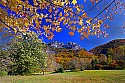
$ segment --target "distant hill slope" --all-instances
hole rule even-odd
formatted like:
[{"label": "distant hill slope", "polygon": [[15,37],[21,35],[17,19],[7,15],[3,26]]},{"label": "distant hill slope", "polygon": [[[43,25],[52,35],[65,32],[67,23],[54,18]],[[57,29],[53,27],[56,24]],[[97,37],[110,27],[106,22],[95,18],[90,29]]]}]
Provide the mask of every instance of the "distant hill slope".
[{"label": "distant hill slope", "polygon": [[82,49],[83,50],[87,53],[89,52],[85,50],[87,49],[81,47],[81,46],[73,42],[68,42],[65,44],[61,42],[56,41],[52,41],[54,42],[51,42],[47,44],[46,45],[46,49],[47,47],[46,52],[49,54],[54,54],[52,55],[64,52],[67,53],[72,53],[73,51],[74,55],[78,55],[78,51],[79,53]]},{"label": "distant hill slope", "polygon": [[55,41],[53,42],[49,42],[51,43],[46,44],[46,48],[48,49],[45,50],[48,55],[48,58],[52,59],[50,58],[53,57],[54,61],[60,65],[65,69],[67,70],[67,69],[69,70],[76,67],[79,69],[80,68],[84,68],[88,69],[90,68],[89,65],[91,65],[91,62],[94,57],[95,56],[84,49],[85,48],[79,47],[81,46],[73,42],[69,42],[65,44],[61,42]]},{"label": "distant hill slope", "polygon": [[108,49],[111,48],[117,48],[117,47],[125,45],[125,39],[115,39],[117,40],[113,40],[105,44],[98,46],[94,48],[89,51],[90,52],[96,55],[101,54],[107,54]]}]

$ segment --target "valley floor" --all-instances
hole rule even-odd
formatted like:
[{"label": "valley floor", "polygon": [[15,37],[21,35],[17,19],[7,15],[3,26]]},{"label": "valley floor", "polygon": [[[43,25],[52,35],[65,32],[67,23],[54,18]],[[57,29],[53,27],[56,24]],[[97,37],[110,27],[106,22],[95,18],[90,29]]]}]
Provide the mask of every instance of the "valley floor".
[{"label": "valley floor", "polygon": [[0,83],[125,83],[125,70],[87,70],[78,72],[73,72],[57,73],[52,73],[54,74],[49,73],[45,73],[45,75],[40,75],[24,76],[6,76],[0,77]]}]

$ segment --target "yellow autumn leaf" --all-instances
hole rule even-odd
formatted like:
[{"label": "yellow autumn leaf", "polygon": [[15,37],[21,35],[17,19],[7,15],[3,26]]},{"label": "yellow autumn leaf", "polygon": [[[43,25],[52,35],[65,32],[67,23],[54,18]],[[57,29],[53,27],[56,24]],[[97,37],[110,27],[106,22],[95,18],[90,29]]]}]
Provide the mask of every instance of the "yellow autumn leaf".
[{"label": "yellow autumn leaf", "polygon": [[34,5],[38,5],[37,1],[35,0],[33,0],[34,4]]},{"label": "yellow autumn leaf", "polygon": [[64,9],[64,12],[67,13],[69,11],[66,9]]},{"label": "yellow autumn leaf", "polygon": [[52,7],[50,7],[49,10],[50,14],[52,11]]},{"label": "yellow autumn leaf", "polygon": [[52,31],[56,30],[54,26],[52,29]]},{"label": "yellow autumn leaf", "polygon": [[50,32],[50,30],[45,30],[45,33],[49,34]]},{"label": "yellow autumn leaf", "polygon": [[84,18],[88,18],[87,14],[85,13],[83,13],[82,17]]},{"label": "yellow autumn leaf", "polygon": [[43,28],[45,31],[46,29],[47,31],[48,27],[44,25]]},{"label": "yellow autumn leaf", "polygon": [[22,0],[17,0],[17,3],[20,4],[22,3]]},{"label": "yellow autumn leaf", "polygon": [[65,2],[61,2],[61,6],[64,6]]},{"label": "yellow autumn leaf", "polygon": [[100,28],[100,25],[98,24],[92,24],[92,30]]},{"label": "yellow autumn leaf", "polygon": [[39,18],[42,19],[44,15],[42,14],[40,14]]},{"label": "yellow autumn leaf", "polygon": [[82,26],[83,24],[83,20],[80,20],[79,25]]},{"label": "yellow autumn leaf", "polygon": [[74,32],[70,31],[68,34],[71,36],[74,36]]},{"label": "yellow autumn leaf", "polygon": [[68,22],[66,18],[63,22],[63,23],[65,26]]},{"label": "yellow autumn leaf", "polygon": [[98,24],[100,25],[104,22],[102,20],[98,20]]},{"label": "yellow autumn leaf", "polygon": [[97,33],[95,30],[94,34],[96,35]]},{"label": "yellow autumn leaf", "polygon": [[19,38],[23,38],[22,37],[21,35],[19,35],[15,37]]},{"label": "yellow autumn leaf", "polygon": [[77,0],[73,0],[72,3],[75,5],[77,2]]},{"label": "yellow autumn leaf", "polygon": [[81,28],[77,30],[79,31],[77,32],[81,33],[83,29]]},{"label": "yellow autumn leaf", "polygon": [[26,22],[25,21],[25,26],[28,27],[28,23]]},{"label": "yellow autumn leaf", "polygon": [[60,27],[56,29],[56,32],[61,32],[62,31],[62,27],[61,29]]},{"label": "yellow autumn leaf", "polygon": [[1,0],[5,3],[7,3],[7,0]]},{"label": "yellow autumn leaf", "polygon": [[17,34],[17,29],[15,28],[13,28],[15,34],[16,32]]},{"label": "yellow autumn leaf", "polygon": [[52,40],[54,36],[55,35],[51,32],[48,32],[50,33],[46,33],[48,34],[46,35],[49,40]]},{"label": "yellow autumn leaf", "polygon": [[72,26],[69,28],[73,31],[77,30],[76,29],[76,26],[74,26],[76,25]]},{"label": "yellow autumn leaf", "polygon": [[91,18],[87,20],[86,19],[86,23],[91,24],[91,22],[92,18]]},{"label": "yellow autumn leaf", "polygon": [[92,33],[91,32],[91,30],[88,30],[88,34]]},{"label": "yellow autumn leaf", "polygon": [[52,22],[52,20],[50,19],[46,19],[45,18],[46,22]]},{"label": "yellow autumn leaf", "polygon": [[59,14],[60,18],[62,16],[62,12],[60,12]]},{"label": "yellow autumn leaf", "polygon": [[70,26],[72,23],[73,25],[73,21],[69,21]]},{"label": "yellow autumn leaf", "polygon": [[87,39],[89,35],[88,36],[87,32],[82,32],[83,36],[84,35]]},{"label": "yellow autumn leaf", "polygon": [[76,8],[79,13],[80,11],[80,7],[77,6]]}]

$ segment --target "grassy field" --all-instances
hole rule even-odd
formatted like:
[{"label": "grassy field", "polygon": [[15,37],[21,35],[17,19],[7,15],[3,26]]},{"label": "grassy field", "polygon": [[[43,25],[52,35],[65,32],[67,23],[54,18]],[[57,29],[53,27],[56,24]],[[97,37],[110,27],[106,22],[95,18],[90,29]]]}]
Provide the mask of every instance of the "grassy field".
[{"label": "grassy field", "polygon": [[78,72],[71,72],[59,73],[51,74],[47,73],[43,76],[44,75],[28,76],[6,76],[0,77],[0,83],[125,83],[125,70],[84,70],[86,71]]}]

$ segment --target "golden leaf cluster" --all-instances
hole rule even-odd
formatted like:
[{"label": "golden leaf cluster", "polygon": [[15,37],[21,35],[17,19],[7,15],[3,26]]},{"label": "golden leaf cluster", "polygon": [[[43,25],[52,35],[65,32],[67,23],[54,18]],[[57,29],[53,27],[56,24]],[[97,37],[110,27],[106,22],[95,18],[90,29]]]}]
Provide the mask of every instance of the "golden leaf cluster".
[{"label": "golden leaf cluster", "polygon": [[[88,38],[91,35],[98,35],[103,34],[103,30],[102,32],[100,28],[103,24],[105,19],[107,18],[111,20],[113,19],[113,17],[111,13],[110,16],[106,16],[103,20],[101,19],[94,18],[94,19],[89,16],[88,12],[84,11],[86,10],[83,5],[76,3],[79,1],[77,0],[33,0],[33,5],[29,3],[29,0],[1,0],[0,3],[1,4],[5,7],[3,8],[0,7],[0,19],[3,23],[0,24],[0,31],[1,33],[2,29],[1,27],[5,27],[9,26],[8,29],[11,27],[15,33],[20,32],[25,33],[30,30],[31,27],[39,33],[46,36],[48,39],[52,39],[54,36],[54,32],[61,32],[64,28],[65,27],[70,30],[68,34],[73,37],[76,30],[79,34],[80,32],[81,38],[79,39],[83,40],[84,38]],[[90,1],[92,4],[97,3],[100,1],[98,0],[90,0]],[[114,14],[116,14],[118,13],[113,7],[112,11],[113,9]],[[109,28],[110,27],[106,24],[102,27],[107,28]],[[10,8],[9,15],[8,12],[7,12]],[[85,3],[88,1],[84,0]],[[70,5],[71,4],[73,5]],[[124,7],[124,4],[123,5]],[[6,8],[7,7],[9,8]]]}]

